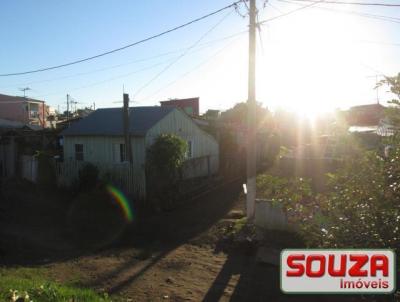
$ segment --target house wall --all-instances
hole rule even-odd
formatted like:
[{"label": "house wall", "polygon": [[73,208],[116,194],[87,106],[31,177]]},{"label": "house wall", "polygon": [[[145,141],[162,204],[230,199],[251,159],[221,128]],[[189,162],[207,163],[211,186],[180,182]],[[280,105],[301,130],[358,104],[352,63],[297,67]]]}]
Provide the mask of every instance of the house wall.
[{"label": "house wall", "polygon": [[[185,140],[192,142],[192,158],[187,161],[184,170],[184,176],[188,178],[204,176],[217,173],[219,168],[219,149],[218,144],[214,138],[202,130],[185,114],[179,110],[174,110],[166,116],[150,129],[145,137],[131,137],[133,159],[132,172],[129,167],[127,179],[133,179],[134,187],[131,193],[137,197],[144,199],[146,186],[145,177],[145,167],[146,149],[153,144],[155,139],[161,134],[168,133],[176,134]],[[89,162],[94,164],[99,167],[100,173],[105,173],[109,170],[118,170],[119,175],[123,173],[119,167],[128,166],[126,163],[114,163],[113,148],[114,144],[120,144],[125,142],[123,136],[64,136],[64,166],[59,168],[60,174],[71,175],[66,178],[71,182],[73,177],[77,177],[77,170],[82,166],[80,161],[75,161],[75,144],[83,144],[83,154],[84,158],[83,162]]]},{"label": "house wall", "polygon": [[169,133],[177,135],[186,141],[192,141],[192,158],[188,160],[193,164],[185,165],[186,169],[183,175],[187,178],[206,176],[209,174],[217,174],[219,167],[219,146],[216,140],[211,135],[200,129],[194,121],[184,113],[179,110],[174,110],[155,125],[148,131],[145,140],[146,148],[148,148],[160,134]]},{"label": "house wall", "polygon": [[27,103],[25,102],[17,102],[3,101],[5,102],[0,101],[0,118],[25,123],[25,124],[29,122],[27,107]]},{"label": "house wall", "polygon": [[[42,126],[46,126],[45,120],[47,115],[45,105],[43,102],[38,102],[22,101],[18,100],[14,101],[7,99],[3,100],[0,100],[0,118],[1,118],[13,121],[17,121],[25,124],[29,124]],[[37,110],[35,108],[35,112],[32,112],[35,107]]]},{"label": "house wall", "polygon": [[[131,142],[133,158],[132,170],[127,163],[115,163],[113,149],[114,144],[123,144],[125,139],[121,136],[64,136],[64,161],[65,165],[69,165],[73,168],[78,166],[75,163],[75,144],[83,144],[83,150],[84,158],[83,162],[90,162],[97,166],[102,174],[113,172],[118,173],[123,177],[124,170],[129,171],[129,179],[133,179],[133,189],[127,193],[131,193],[137,197],[143,199],[145,198],[145,168],[144,163],[145,157],[144,138],[140,137],[131,137]],[[71,177],[76,177],[76,173],[72,172]]]}]

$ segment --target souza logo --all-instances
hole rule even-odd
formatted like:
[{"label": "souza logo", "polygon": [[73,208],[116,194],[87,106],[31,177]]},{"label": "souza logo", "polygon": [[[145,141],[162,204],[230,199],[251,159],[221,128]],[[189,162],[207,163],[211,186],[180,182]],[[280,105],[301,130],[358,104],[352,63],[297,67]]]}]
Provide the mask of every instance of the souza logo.
[{"label": "souza logo", "polygon": [[288,293],[392,293],[395,289],[395,255],[393,251],[388,250],[308,250],[283,250],[281,253],[281,264],[280,268],[281,280],[281,288],[283,292]]}]

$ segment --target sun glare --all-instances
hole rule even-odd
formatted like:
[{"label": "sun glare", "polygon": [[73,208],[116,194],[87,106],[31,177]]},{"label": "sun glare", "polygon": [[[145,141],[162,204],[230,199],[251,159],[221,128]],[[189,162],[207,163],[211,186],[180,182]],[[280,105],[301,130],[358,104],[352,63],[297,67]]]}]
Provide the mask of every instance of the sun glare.
[{"label": "sun glare", "polygon": [[307,10],[280,22],[273,23],[263,32],[264,48],[258,50],[258,81],[257,85],[258,93],[258,99],[270,107],[279,107],[288,109],[311,118],[321,113],[326,112],[345,105],[350,101],[360,100],[360,96],[357,92],[357,88],[366,86],[366,73],[370,72],[361,64],[376,50],[360,42],[368,31],[367,24],[360,24],[359,19],[351,15],[314,10]]}]

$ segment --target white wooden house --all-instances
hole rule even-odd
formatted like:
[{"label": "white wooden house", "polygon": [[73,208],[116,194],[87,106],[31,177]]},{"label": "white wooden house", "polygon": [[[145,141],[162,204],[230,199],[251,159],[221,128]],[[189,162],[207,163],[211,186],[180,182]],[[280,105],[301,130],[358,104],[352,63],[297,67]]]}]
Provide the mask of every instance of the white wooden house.
[{"label": "white wooden house", "polygon": [[111,108],[99,109],[87,117],[72,125],[62,132],[63,137],[64,163],[60,165],[58,170],[59,182],[66,184],[70,183],[78,176],[77,171],[83,164],[88,162],[96,165],[102,174],[107,174],[122,189],[140,199],[144,199],[146,194],[145,170],[146,156],[146,150],[160,134],[176,134],[187,142],[188,146],[187,161],[184,168],[184,177],[188,178],[205,176],[218,173],[219,164],[219,147],[217,142],[212,136],[201,129],[196,124],[186,113],[177,108],[155,107],[135,107],[129,109],[129,131],[133,161],[132,165],[126,162],[125,145],[123,134],[123,108]]}]

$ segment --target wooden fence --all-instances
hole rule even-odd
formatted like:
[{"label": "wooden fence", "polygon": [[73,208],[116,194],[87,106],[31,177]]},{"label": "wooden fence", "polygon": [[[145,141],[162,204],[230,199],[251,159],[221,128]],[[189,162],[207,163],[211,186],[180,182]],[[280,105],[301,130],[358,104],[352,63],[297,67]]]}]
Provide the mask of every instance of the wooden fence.
[{"label": "wooden fence", "polygon": [[[127,163],[115,164],[96,163],[90,162],[98,168],[100,179],[101,179],[135,198],[141,199],[145,199],[146,193],[145,186],[145,177],[144,168],[136,169]],[[68,160],[67,161],[56,163],[56,173],[58,185],[67,187],[73,185],[78,180],[79,172],[88,162]]]},{"label": "wooden fence", "polygon": [[20,174],[22,178],[30,181],[34,183],[36,183],[38,178],[38,160],[36,156],[22,155],[19,162],[20,168]]},{"label": "wooden fence", "polygon": [[[119,189],[135,198],[145,200],[146,194],[145,167],[133,167],[127,163],[116,164],[112,163],[99,163],[89,162],[98,168],[100,178],[106,182],[115,186]],[[218,174],[219,162],[218,156],[205,156],[202,157],[190,159],[184,162],[183,169],[183,178],[187,179],[199,177],[204,177]],[[58,186],[70,187],[79,180],[79,172],[88,162],[72,160],[67,160],[63,162],[56,162],[55,167]]]}]

